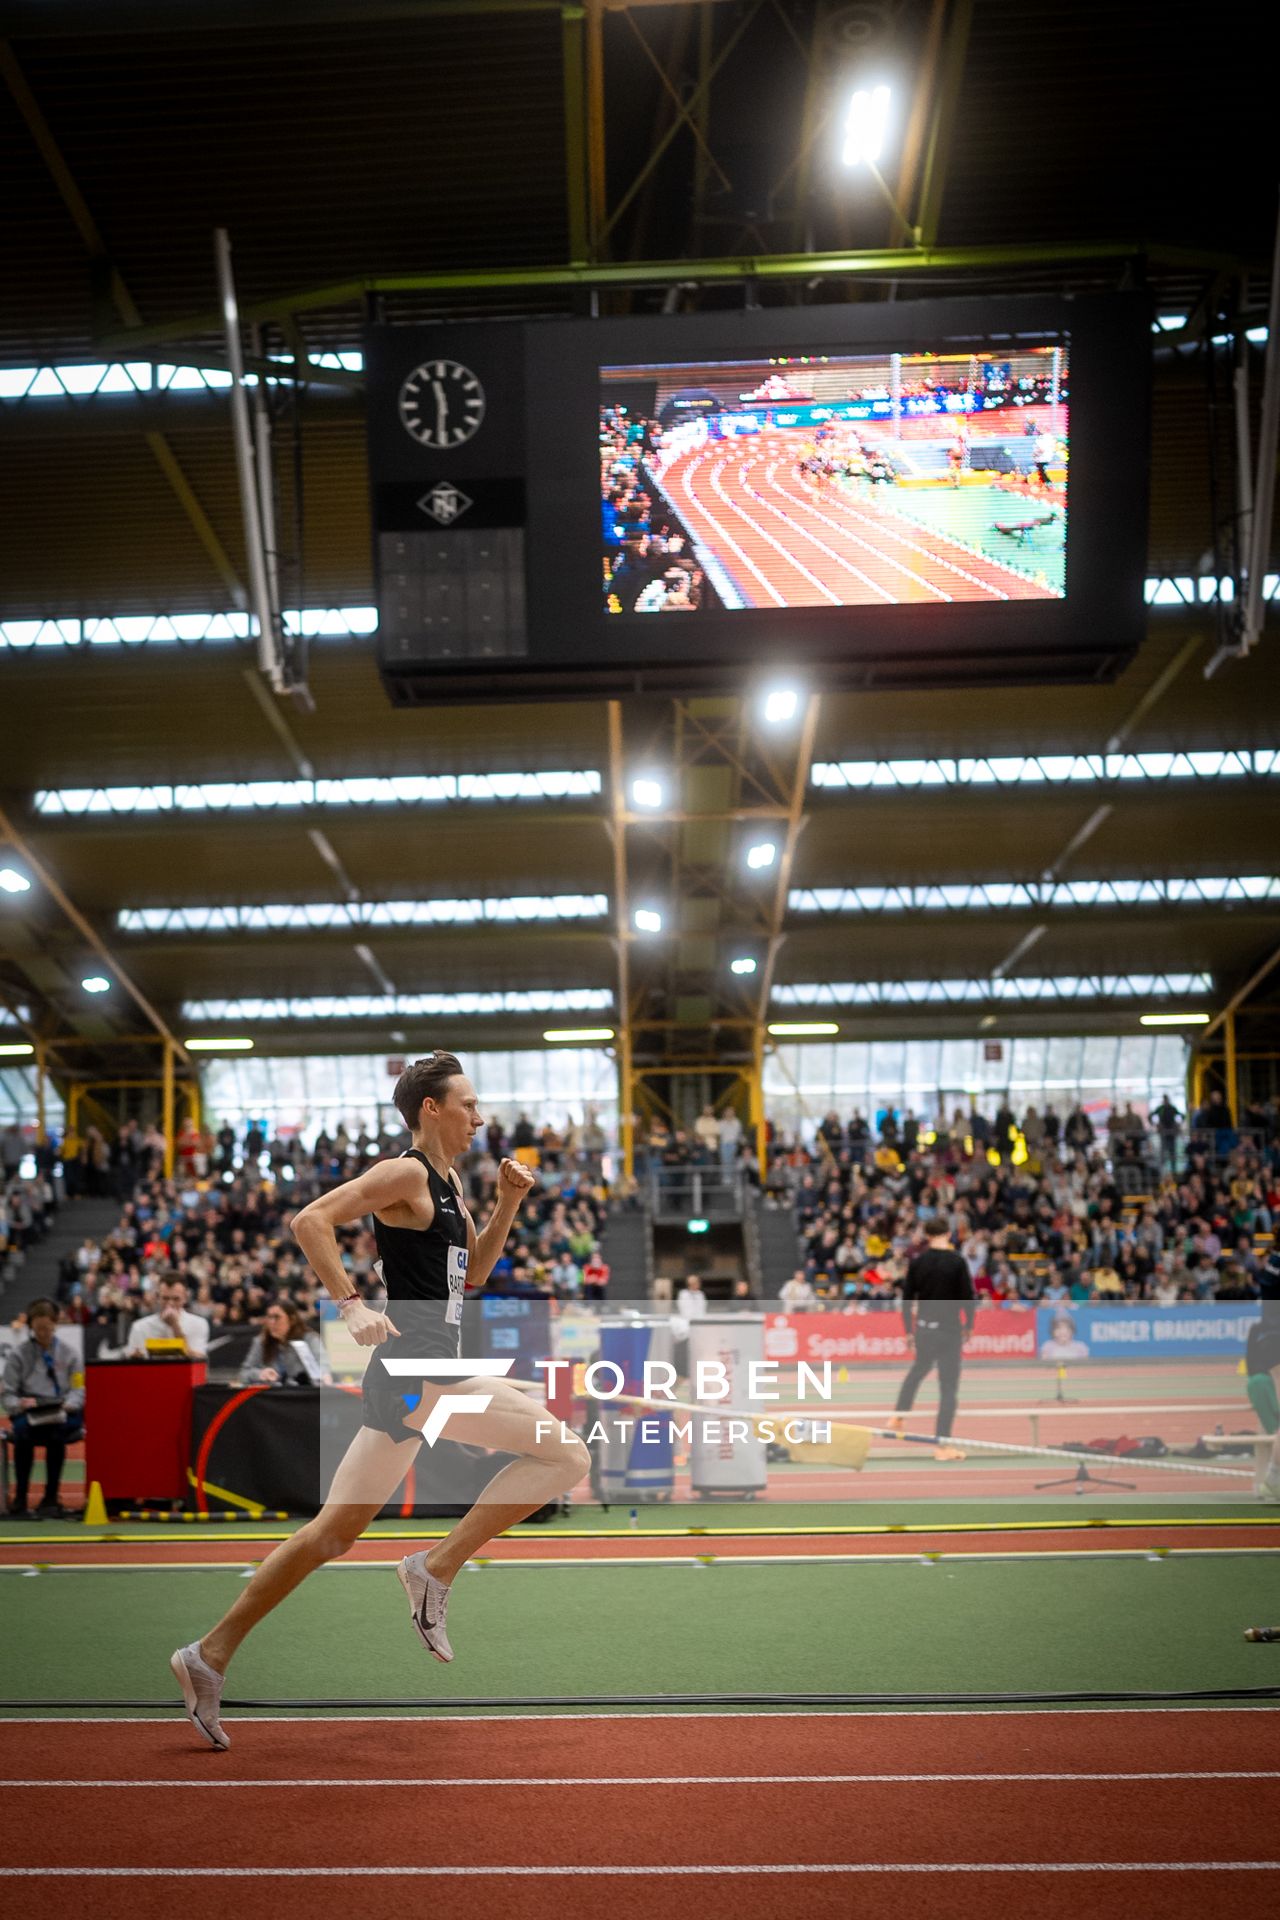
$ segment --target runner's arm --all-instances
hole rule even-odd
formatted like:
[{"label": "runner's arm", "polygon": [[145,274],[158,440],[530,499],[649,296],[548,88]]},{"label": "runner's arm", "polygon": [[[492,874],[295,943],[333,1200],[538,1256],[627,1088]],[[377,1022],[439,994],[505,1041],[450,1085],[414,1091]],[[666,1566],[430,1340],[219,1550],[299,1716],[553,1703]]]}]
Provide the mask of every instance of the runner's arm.
[{"label": "runner's arm", "polygon": [[494,1207],[483,1230],[478,1233],[468,1212],[469,1256],[467,1283],[468,1291],[476,1291],[484,1286],[504,1248],[519,1206],[535,1184],[534,1173],[508,1157],[500,1166]]},{"label": "runner's arm", "polygon": [[[295,1239],[334,1302],[349,1299],[353,1292],[351,1278],[343,1268],[336,1238],[336,1226],[356,1222],[367,1215],[410,1200],[431,1207],[426,1171],[418,1160],[399,1158],[378,1163],[356,1178],[318,1197],[295,1215],[291,1224]],[[343,1310],[347,1324],[359,1345],[380,1344],[398,1330],[387,1315],[376,1313],[359,1300]]]}]

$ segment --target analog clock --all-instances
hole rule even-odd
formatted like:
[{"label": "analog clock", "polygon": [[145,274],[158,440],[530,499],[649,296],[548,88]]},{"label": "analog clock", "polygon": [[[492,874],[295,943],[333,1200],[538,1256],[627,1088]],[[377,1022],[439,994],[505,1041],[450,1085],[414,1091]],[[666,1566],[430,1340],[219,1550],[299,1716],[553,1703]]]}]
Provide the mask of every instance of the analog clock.
[{"label": "analog clock", "polygon": [[407,376],[400,390],[398,401],[399,416],[406,431],[423,446],[442,450],[462,445],[478,431],[485,414],[485,396],[480,381],[470,369],[455,360],[444,358],[426,361]]}]

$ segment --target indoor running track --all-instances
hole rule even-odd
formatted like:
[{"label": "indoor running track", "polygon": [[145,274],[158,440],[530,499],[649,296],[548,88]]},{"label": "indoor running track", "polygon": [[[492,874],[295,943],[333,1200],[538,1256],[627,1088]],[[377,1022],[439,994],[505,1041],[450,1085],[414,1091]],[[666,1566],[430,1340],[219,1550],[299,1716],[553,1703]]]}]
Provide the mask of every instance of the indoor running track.
[{"label": "indoor running track", "polygon": [[5,1820],[0,1855],[16,1909],[51,1900],[88,1915],[161,1920],[180,1899],[185,1920],[218,1920],[233,1903],[240,1920],[309,1920],[318,1907],[358,1920],[425,1910],[529,1920],[768,1920],[783,1912],[804,1920],[914,1920],[928,1910],[974,1920],[995,1908],[1041,1920],[1254,1919],[1280,1902],[1280,1713],[1265,1708],[1187,1711],[600,1715],[477,1718],[234,1719],[230,1753],[201,1748],[183,1721],[25,1721],[0,1724]]},{"label": "indoor running track", "polygon": [[995,601],[1050,596],[1011,566],[975,553],[943,534],[897,516],[888,505],[866,506],[836,486],[809,487],[797,477],[795,441],[763,435],[742,443],[716,442],[670,463],[662,487],[698,545],[718,558],[751,607],[958,601]]}]

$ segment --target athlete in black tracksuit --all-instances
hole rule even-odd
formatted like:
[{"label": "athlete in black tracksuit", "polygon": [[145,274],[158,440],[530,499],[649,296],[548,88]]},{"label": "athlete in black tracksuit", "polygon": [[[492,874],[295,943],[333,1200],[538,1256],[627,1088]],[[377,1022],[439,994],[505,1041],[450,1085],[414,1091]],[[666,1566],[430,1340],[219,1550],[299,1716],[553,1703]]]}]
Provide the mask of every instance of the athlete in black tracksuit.
[{"label": "athlete in black tracksuit", "polygon": [[902,1383],[895,1407],[900,1414],[911,1408],[918,1388],[932,1368],[938,1368],[939,1400],[935,1436],[941,1442],[949,1438],[955,1414],[963,1344],[975,1321],[976,1296],[967,1264],[952,1246],[949,1223],[940,1222],[931,1227],[927,1249],[911,1260],[903,1287],[902,1313],[908,1339],[914,1338],[915,1358]]}]

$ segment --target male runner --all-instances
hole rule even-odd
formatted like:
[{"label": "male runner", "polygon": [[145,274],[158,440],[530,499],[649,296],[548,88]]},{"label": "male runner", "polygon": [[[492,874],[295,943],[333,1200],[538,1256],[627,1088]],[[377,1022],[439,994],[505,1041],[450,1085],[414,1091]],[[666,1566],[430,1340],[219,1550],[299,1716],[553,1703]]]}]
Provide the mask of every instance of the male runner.
[{"label": "male runner", "polygon": [[939,1401],[935,1433],[937,1444],[935,1458],[946,1460],[963,1458],[962,1450],[949,1443],[956,1408],[963,1342],[974,1325],[976,1297],[967,1263],[953,1247],[950,1220],[940,1214],[929,1224],[927,1248],[910,1262],[903,1286],[902,1312],[905,1332],[915,1345],[915,1357],[898,1393],[893,1428],[903,1430],[901,1415],[911,1408],[918,1388],[933,1366],[938,1369]]},{"label": "male runner", "polygon": [[1247,1391],[1262,1424],[1274,1436],[1271,1457],[1262,1484],[1263,1490],[1271,1499],[1280,1499],[1280,1333],[1280,1247],[1273,1246],[1268,1254],[1260,1276],[1260,1320],[1251,1328],[1246,1347]]},{"label": "male runner", "polygon": [[[484,1412],[450,1413],[444,1429],[447,1437],[518,1456],[499,1471],[445,1539],[402,1560],[398,1572],[421,1643],[441,1662],[453,1660],[445,1622],[451,1583],[463,1564],[491,1538],[573,1487],[589,1471],[590,1457],[581,1439],[536,1432],[546,1410],[502,1379],[432,1378],[431,1360],[459,1360],[464,1290],[483,1286],[504,1247],[518,1206],[535,1183],[534,1174],[510,1158],[501,1162],[494,1211],[479,1235],[468,1212],[453,1164],[483,1124],[475,1090],[453,1053],[435,1052],[406,1069],[395,1086],[394,1102],[412,1133],[413,1146],[308,1204],[293,1219],[293,1231],[311,1265],[336,1302],[357,1345],[378,1348],[363,1378],[362,1428],[339,1464],[322,1511],[272,1552],[221,1621],[206,1636],[175,1652],[170,1661],[193,1726],[215,1749],[230,1746],[219,1714],[226,1665],[247,1633],[317,1567],[348,1552],[400,1484],[421,1441],[421,1430],[442,1391],[482,1393],[490,1401]],[[341,1263],[334,1229],[372,1214],[386,1296],[386,1312],[375,1311],[354,1291]],[[389,1376],[381,1362],[386,1355],[423,1361],[420,1376]]]}]

